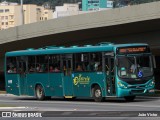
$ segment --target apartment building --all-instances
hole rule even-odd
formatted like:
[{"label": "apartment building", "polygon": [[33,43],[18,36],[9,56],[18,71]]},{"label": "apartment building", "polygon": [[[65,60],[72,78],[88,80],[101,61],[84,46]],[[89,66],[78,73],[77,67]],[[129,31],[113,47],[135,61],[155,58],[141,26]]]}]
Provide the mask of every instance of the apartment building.
[{"label": "apartment building", "polygon": [[19,17],[21,14],[21,10],[20,6],[14,5],[7,6],[3,5],[5,6],[0,6],[0,24],[1,24],[0,28],[1,30],[4,29],[8,29],[6,28],[17,26],[21,24],[21,21]]},{"label": "apartment building", "polygon": [[42,21],[46,20],[53,19],[53,11],[49,9],[45,9],[45,8],[41,6],[37,6],[36,10],[37,14],[37,21]]},{"label": "apartment building", "polygon": [[27,4],[28,5],[23,5],[23,10],[24,20],[24,24],[27,24],[37,22],[37,20],[36,13],[37,15],[36,11],[37,5]]},{"label": "apartment building", "polygon": [[[21,15],[22,14],[21,11],[21,6],[15,3],[2,2],[1,4],[0,2],[0,30],[5,29],[12,27],[18,26],[22,24]],[[23,19],[24,17],[23,23],[26,24],[32,23],[40,21],[48,20],[53,18],[53,11],[50,9],[45,9],[44,7],[31,4],[25,4],[27,5],[23,5]]]},{"label": "apartment building", "polygon": [[79,4],[72,4],[64,3],[63,6],[56,6],[55,9],[54,14],[54,18],[56,18],[68,16],[75,15],[79,14]]}]

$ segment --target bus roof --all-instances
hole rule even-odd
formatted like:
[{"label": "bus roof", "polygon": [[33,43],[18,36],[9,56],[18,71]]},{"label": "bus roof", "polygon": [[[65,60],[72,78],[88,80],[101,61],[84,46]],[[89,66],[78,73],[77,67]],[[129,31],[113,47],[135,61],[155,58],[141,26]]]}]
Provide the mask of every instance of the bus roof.
[{"label": "bus roof", "polygon": [[15,56],[30,55],[37,55],[52,54],[60,54],[73,53],[88,52],[95,52],[108,51],[112,51],[118,47],[124,47],[139,46],[146,46],[149,44],[141,43],[132,43],[130,44],[115,44],[99,45],[94,46],[90,45],[87,45],[79,47],[75,46],[67,47],[52,47],[48,48],[50,47],[43,49],[45,48],[37,49],[30,49],[26,50],[14,51],[8,52],[4,55],[9,56]]}]

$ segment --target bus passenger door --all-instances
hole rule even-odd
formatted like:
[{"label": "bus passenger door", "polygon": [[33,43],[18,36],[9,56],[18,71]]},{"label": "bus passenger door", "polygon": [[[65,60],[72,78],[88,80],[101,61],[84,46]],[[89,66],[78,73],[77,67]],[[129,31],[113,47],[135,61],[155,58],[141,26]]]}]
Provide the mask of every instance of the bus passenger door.
[{"label": "bus passenger door", "polygon": [[72,75],[71,77],[72,73],[72,55],[68,54],[67,56],[66,54],[64,59],[63,57],[63,93],[65,98],[72,98],[73,96],[73,88]]},{"label": "bus passenger door", "polygon": [[107,82],[106,80],[107,86],[107,96],[114,96],[115,94],[115,75],[114,70],[115,72],[114,67],[114,57],[112,56],[107,56],[105,60],[106,73],[107,75],[106,74],[107,78],[106,77]]},{"label": "bus passenger door", "polygon": [[20,95],[26,95],[27,93],[27,57],[21,56],[22,57],[18,57],[18,62],[17,60],[18,66],[18,70],[17,68],[18,73],[18,77],[19,77],[18,81],[19,85]]}]

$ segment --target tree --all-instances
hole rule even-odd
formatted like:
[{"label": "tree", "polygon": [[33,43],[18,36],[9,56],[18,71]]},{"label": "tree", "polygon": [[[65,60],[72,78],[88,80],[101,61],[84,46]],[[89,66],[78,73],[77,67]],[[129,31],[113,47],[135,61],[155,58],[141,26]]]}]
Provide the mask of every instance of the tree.
[{"label": "tree", "polygon": [[[63,5],[63,3],[77,3],[83,1],[81,0],[23,0],[24,4],[34,4],[41,5],[46,2],[48,2],[52,4],[54,6],[59,5]],[[20,0],[7,0],[5,1],[11,2],[15,2],[20,3]],[[1,2],[4,1],[6,0],[1,0]]]}]

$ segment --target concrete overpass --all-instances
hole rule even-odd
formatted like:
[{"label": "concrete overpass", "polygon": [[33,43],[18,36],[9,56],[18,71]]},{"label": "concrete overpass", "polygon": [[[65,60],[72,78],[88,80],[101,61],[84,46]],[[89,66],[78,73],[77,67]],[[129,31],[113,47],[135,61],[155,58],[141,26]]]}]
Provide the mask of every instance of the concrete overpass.
[{"label": "concrete overpass", "polygon": [[144,42],[150,44],[155,55],[160,55],[160,24],[160,2],[152,2],[152,3],[130,6],[108,10],[78,15],[61,18],[30,24],[20,26],[0,31],[0,56],[1,70],[3,67],[3,62],[4,52],[9,51],[29,48],[37,48],[49,45],[72,45],[95,44],[103,41],[107,41],[115,43],[119,43]]},{"label": "concrete overpass", "polygon": [[23,49],[31,47],[39,47],[47,45],[54,45],[52,44],[60,45],[85,44],[96,43],[100,41],[109,41],[118,43],[133,42],[148,42],[151,46],[155,46],[159,47],[160,45],[159,37],[160,23],[160,2],[154,2],[150,3],[125,7],[123,8],[119,8],[108,10],[84,14],[61,18],[30,24],[20,26],[0,31],[0,45],[1,55],[6,51],[18,49]]}]

